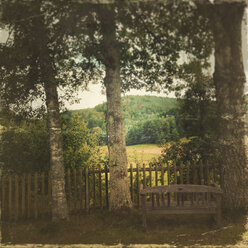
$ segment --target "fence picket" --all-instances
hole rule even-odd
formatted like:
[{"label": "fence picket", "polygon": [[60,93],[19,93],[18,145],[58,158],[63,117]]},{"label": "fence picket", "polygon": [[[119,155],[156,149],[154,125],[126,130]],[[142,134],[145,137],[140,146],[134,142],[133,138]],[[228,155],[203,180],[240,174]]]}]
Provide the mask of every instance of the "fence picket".
[{"label": "fence picket", "polygon": [[158,186],[158,175],[157,164],[155,164],[155,185]]},{"label": "fence picket", "polygon": [[177,166],[175,160],[174,163],[174,184],[177,184]]},{"label": "fence picket", "polygon": [[[37,172],[33,174],[24,174],[19,176],[15,174],[2,178],[1,186],[2,216],[11,219],[28,218],[33,217],[36,219],[45,213],[51,212],[51,208],[47,212],[47,203],[43,200],[47,199],[45,195],[47,190],[49,202],[51,202],[51,182],[50,171],[48,174],[48,180],[46,180],[46,176],[43,171],[40,175]],[[187,162],[184,164],[181,163],[177,166],[175,162],[168,161],[166,164],[156,164],[153,166],[151,162],[148,167],[143,162],[142,167],[137,163],[135,169],[131,163],[128,171],[130,178],[130,190],[132,202],[140,206],[140,197],[139,193],[142,183],[144,188],[153,186],[166,185],[172,183],[176,184],[179,183],[209,184],[216,179],[218,184],[220,180],[219,172],[215,166],[210,167],[208,163],[191,164]],[[68,198],[68,207],[71,212],[74,208],[85,208],[87,212],[90,207],[103,206],[108,208],[109,204],[109,194],[108,190],[109,170],[108,166],[103,167],[99,165],[99,169],[86,167],[85,170],[68,169],[65,177],[66,181],[66,190]],[[164,206],[165,200],[163,195],[152,195],[150,200],[154,206],[155,200]],[[185,196],[181,194],[172,194],[168,196],[167,204],[170,204],[170,198],[174,196],[174,200],[184,202]],[[102,183],[105,184],[103,189]],[[210,196],[206,195],[206,199]]]},{"label": "fence picket", "polygon": [[102,209],[102,182],[101,169],[101,165],[99,165],[99,173],[98,171],[99,179],[99,196],[100,206]]},{"label": "fence picket", "polygon": [[6,189],[5,184],[5,178],[6,177],[2,176],[1,185],[1,211],[3,219],[5,216],[4,217],[5,207],[5,187]]},{"label": "fence picket", "polygon": [[198,183],[197,177],[198,171],[197,165],[195,162],[193,165],[193,183],[196,184]]},{"label": "fence picket", "polygon": [[164,167],[162,162],[161,165],[161,185],[164,185]]},{"label": "fence picket", "polygon": [[38,217],[38,174],[37,171],[34,175],[34,216],[36,220]]},{"label": "fence picket", "polygon": [[108,188],[108,168],[106,164],[105,167],[105,190],[106,204],[107,209],[109,209],[109,203]]},{"label": "fence picket", "polygon": [[187,184],[190,184],[190,164],[188,161],[186,164],[187,168],[186,171],[187,169],[186,176],[186,180]]},{"label": "fence picket", "polygon": [[27,217],[30,218],[31,216],[31,175],[29,172],[28,177],[27,192]]},{"label": "fence picket", "polygon": [[83,177],[82,172],[82,167],[80,167],[78,171],[80,172],[78,173],[79,179],[79,194],[80,198],[79,209],[83,209],[83,180],[82,175]]},{"label": "fence picket", "polygon": [[[149,186],[152,187],[152,165],[150,162],[149,167],[149,179],[150,183]],[[151,197],[152,201],[152,205],[154,208],[154,195],[153,193]]]},{"label": "fence picket", "polygon": [[44,204],[45,194],[45,174],[43,171],[41,174],[41,193],[42,199],[39,204],[40,204],[41,208],[40,206],[40,210],[42,214],[44,213],[44,209],[45,203]]},{"label": "fence picket", "polygon": [[183,171],[183,165],[184,164],[180,163],[180,184],[184,184],[184,180]]},{"label": "fence picket", "polygon": [[68,168],[67,173],[67,188],[68,192],[67,190],[68,194],[68,209],[70,213],[71,210],[71,205],[72,207],[71,199],[72,195],[71,197],[71,172],[70,168]]},{"label": "fence picket", "polygon": [[19,179],[18,175],[15,175],[15,220],[18,220],[19,214]]},{"label": "fence picket", "polygon": [[77,171],[75,167],[73,170],[73,192],[74,190],[73,195],[74,200],[73,198],[74,205],[73,203],[74,207],[73,205],[74,210],[77,210],[77,192],[78,194],[77,185]]},{"label": "fence picket", "polygon": [[85,208],[88,213],[89,210],[89,179],[88,166],[86,166],[85,169]]},{"label": "fence picket", "polygon": [[21,203],[22,207],[22,218],[26,217],[25,216],[26,209],[25,208],[25,204],[26,206],[25,201],[25,192],[26,194],[25,190],[25,186],[26,176],[24,173],[22,176],[22,187],[21,185],[22,189],[22,193],[21,197],[22,197]]},{"label": "fence picket", "polygon": [[48,205],[47,203],[48,209],[52,210],[51,209],[52,201],[52,192],[51,177],[51,173],[49,170],[48,175]]},{"label": "fence picket", "polygon": [[139,168],[139,164],[136,164],[136,169],[137,183],[137,204],[139,208],[140,204],[140,193],[139,195],[140,187],[140,181]]},{"label": "fence picket", "polygon": [[93,175],[92,174],[93,182],[93,207],[97,206],[96,205],[96,188],[95,173],[95,167],[94,165],[92,169]]},{"label": "fence picket", "polygon": [[200,184],[203,185],[204,185],[204,178],[203,165],[201,160],[199,165],[200,167]]},{"label": "fence picket", "polygon": [[206,167],[206,173],[207,181],[207,185],[210,185],[210,177],[209,168],[209,164],[207,160]]},{"label": "fence picket", "polygon": [[170,164],[171,163],[167,162],[167,180],[168,186],[170,183]]},{"label": "fence picket", "polygon": [[143,188],[146,188],[146,170],[144,162],[143,165]]}]

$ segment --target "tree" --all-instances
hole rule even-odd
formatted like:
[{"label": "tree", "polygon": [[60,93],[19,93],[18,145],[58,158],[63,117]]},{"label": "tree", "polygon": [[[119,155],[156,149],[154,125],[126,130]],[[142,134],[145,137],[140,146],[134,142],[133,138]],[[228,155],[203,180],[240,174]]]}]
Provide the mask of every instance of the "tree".
[{"label": "tree", "polygon": [[[178,61],[181,51],[185,51],[197,57],[205,57],[211,53],[211,47],[209,47],[205,27],[209,25],[206,20],[197,15],[196,7],[187,1],[169,1],[164,3],[152,4],[149,2],[139,3],[114,1],[108,4],[92,4],[91,9],[88,14],[95,21],[95,25],[91,25],[91,34],[83,41],[87,41],[81,50],[83,57],[93,58],[100,71],[105,69],[106,76],[104,82],[107,94],[107,129],[108,135],[110,163],[111,167],[110,174],[112,174],[110,182],[111,186],[110,200],[112,208],[117,208],[130,205],[130,198],[128,189],[127,178],[125,143],[123,138],[124,132],[120,103],[121,90],[126,91],[132,88],[145,88],[149,90],[159,90],[171,87],[175,74],[179,73],[180,69],[178,65]],[[117,178],[121,179],[118,182],[123,182],[122,189],[116,184]],[[82,9],[84,5],[80,5]],[[193,49],[190,48],[195,45]]]},{"label": "tree", "polygon": [[[65,16],[57,11],[57,7],[51,1],[24,2],[14,1],[12,2],[8,1],[3,4],[3,19],[10,27],[10,42],[6,45],[2,47],[1,51],[5,58],[1,60],[2,80],[2,95],[12,107],[14,106],[19,112],[21,103],[25,108],[30,101],[39,97],[45,99],[47,111],[47,126],[49,131],[50,147],[50,159],[52,182],[52,217],[53,221],[57,221],[61,219],[67,219],[68,215],[65,192],[64,170],[63,159],[63,149],[59,109],[60,109],[57,89],[58,85],[65,85],[66,80],[70,81],[72,87],[76,86],[75,81],[76,75],[80,75],[80,71],[75,60],[73,49],[67,49],[72,44],[65,37],[65,33],[61,32],[61,16]],[[68,7],[67,4],[64,8]]]},{"label": "tree", "polygon": [[104,80],[104,84],[106,88],[107,102],[107,108],[106,119],[107,125],[108,145],[109,157],[110,179],[110,209],[114,210],[131,206],[131,200],[128,180],[127,161],[127,157],[125,143],[124,125],[122,116],[121,97],[121,89],[120,66],[120,56],[119,45],[116,39],[116,20],[114,6],[108,5],[104,5],[99,8],[99,16],[101,23],[101,30],[103,37],[102,43],[103,49],[104,63],[106,70],[106,75]]},{"label": "tree", "polygon": [[216,90],[218,121],[218,138],[221,151],[220,163],[222,168],[224,199],[224,207],[230,209],[238,209],[240,208],[247,209],[248,199],[248,181],[247,158],[245,144],[245,125],[244,85],[246,81],[243,64],[241,42],[241,24],[245,7],[245,0],[239,2],[235,2],[216,4],[210,10],[213,14],[213,28],[215,44],[215,63],[214,82]]},{"label": "tree", "polygon": [[188,137],[197,136],[202,139],[209,138],[216,139],[216,104],[215,91],[212,76],[207,73],[203,70],[209,70],[209,67],[202,65],[201,61],[194,60],[185,65],[182,71],[183,76],[184,80],[184,84],[179,87],[185,91],[176,92],[179,97],[178,101],[180,106],[178,110],[179,120],[181,126],[184,131],[184,135]]}]

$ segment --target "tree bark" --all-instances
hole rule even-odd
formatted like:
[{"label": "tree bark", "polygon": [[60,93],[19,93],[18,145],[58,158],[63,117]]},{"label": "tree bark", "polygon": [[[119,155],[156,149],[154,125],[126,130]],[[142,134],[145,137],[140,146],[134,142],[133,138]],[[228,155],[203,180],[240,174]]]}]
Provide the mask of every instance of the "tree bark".
[{"label": "tree bark", "polygon": [[241,24],[245,6],[245,3],[223,3],[214,5],[214,19],[213,25],[215,45],[215,64],[214,81],[216,89],[216,94],[218,118],[218,138],[220,146],[220,161],[222,176],[222,185],[224,192],[224,202],[223,206],[228,209],[246,209],[248,205],[248,178],[247,161],[245,141],[245,108],[244,95],[245,75],[243,65],[241,41]]},{"label": "tree bark", "polygon": [[106,74],[104,82],[106,88],[107,102],[107,112],[106,117],[108,141],[109,160],[110,172],[110,182],[109,186],[110,190],[110,197],[109,201],[111,210],[114,210],[122,208],[131,207],[131,201],[128,181],[127,158],[124,131],[124,126],[122,114],[121,97],[120,61],[120,57],[118,43],[116,39],[115,14],[114,9],[112,5],[102,5],[100,8],[99,13],[103,38],[103,50],[104,62],[106,69]]},{"label": "tree bark", "polygon": [[64,164],[63,161],[63,150],[62,139],[60,118],[59,111],[59,106],[57,90],[56,84],[47,82],[45,84],[46,102],[48,117],[47,115],[47,120],[49,132],[50,146],[50,164],[51,168],[52,194],[52,220],[56,222],[57,221],[65,219],[68,219],[68,212],[66,199],[65,188]]}]

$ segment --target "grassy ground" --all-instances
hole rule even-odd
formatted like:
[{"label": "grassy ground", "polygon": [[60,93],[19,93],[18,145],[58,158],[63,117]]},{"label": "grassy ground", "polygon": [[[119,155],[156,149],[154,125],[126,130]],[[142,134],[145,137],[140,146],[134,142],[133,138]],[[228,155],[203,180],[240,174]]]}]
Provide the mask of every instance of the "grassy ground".
[{"label": "grassy ground", "polygon": [[134,244],[168,244],[176,247],[195,246],[200,247],[208,245],[224,247],[228,246],[232,247],[236,244],[244,244],[238,247],[248,247],[248,243],[244,240],[247,231],[245,225],[247,220],[244,215],[235,213],[235,215],[225,214],[223,220],[222,226],[217,228],[209,216],[171,216],[167,217],[153,216],[149,216],[148,221],[148,229],[145,233],[141,226],[141,219],[138,210],[133,210],[129,213],[115,214],[111,214],[105,210],[96,210],[88,214],[84,213],[72,216],[69,222],[54,224],[44,219],[36,221],[4,222],[2,227],[3,237],[3,242],[12,244],[16,243],[20,244],[24,243],[55,244],[98,244],[115,245],[120,243],[125,245]]},{"label": "grassy ground", "polygon": [[[128,162],[131,163],[138,163],[149,162],[153,160],[153,158],[159,158],[157,157],[161,154],[162,148],[155,144],[139,144],[141,145],[126,146],[127,150]],[[102,150],[103,154],[107,154],[107,146],[103,146],[102,148],[101,146],[101,152]]]}]

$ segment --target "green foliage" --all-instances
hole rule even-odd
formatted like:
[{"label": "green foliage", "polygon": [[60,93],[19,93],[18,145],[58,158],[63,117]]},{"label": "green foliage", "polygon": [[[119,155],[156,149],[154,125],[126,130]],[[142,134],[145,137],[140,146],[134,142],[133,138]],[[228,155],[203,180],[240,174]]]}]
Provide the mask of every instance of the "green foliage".
[{"label": "green foliage", "polygon": [[202,139],[198,137],[192,137],[188,139],[187,138],[183,138],[176,142],[172,142],[165,144],[160,159],[161,160],[165,162],[170,162],[174,161],[178,164],[182,163],[184,164],[187,162],[196,163],[200,161],[207,161],[211,164],[216,163],[218,156],[219,150],[218,152],[217,144],[213,139],[209,138]]},{"label": "green foliage", "polygon": [[[162,143],[176,139],[180,136],[180,132],[177,128],[177,124],[176,120],[173,116],[174,114],[173,110],[176,106],[177,102],[175,98],[160,97],[152,96],[127,96],[122,98],[122,104],[124,123],[127,131],[126,140],[127,145],[137,144]],[[100,142],[107,144],[105,119],[106,103],[98,105],[95,108],[69,111],[63,113],[63,118],[68,120],[75,114],[77,114],[79,119],[88,123],[88,128],[92,131],[99,133]],[[168,112],[169,117],[166,117]]]},{"label": "green foliage", "polygon": [[[216,111],[215,90],[212,77],[205,72],[204,73],[204,65],[202,65],[201,61],[196,60],[192,60],[191,62],[183,66],[185,68],[182,72],[184,75],[185,83],[181,85],[181,88],[184,87],[184,95],[182,96],[183,100],[178,101],[179,108],[178,109],[179,122],[184,132],[187,137],[195,136],[199,136],[203,139],[207,136],[216,136]],[[205,67],[208,69],[207,64]]]},{"label": "green foliage", "polygon": [[178,133],[174,117],[163,117],[159,118],[147,120],[146,120],[139,122],[128,130],[126,138],[126,141],[127,145],[142,144],[159,144],[168,142],[172,140],[177,140],[179,137],[179,133]]},{"label": "green foliage", "polygon": [[74,115],[71,119],[64,121],[62,126],[62,130],[64,150],[64,163],[65,167],[70,168],[76,168],[88,165],[89,166],[93,165],[98,164],[101,158],[100,154],[100,150],[98,146],[99,140],[97,132],[91,133],[87,126],[85,122],[80,120],[78,115]]},{"label": "green foliage", "polygon": [[[81,54],[77,49],[81,41],[80,33],[86,34],[82,31],[78,34],[78,40],[71,36],[72,30],[69,24],[72,18],[71,11],[75,8],[67,1],[52,1],[48,0],[34,1],[15,1],[4,1],[2,5],[2,20],[9,34],[9,40],[4,44],[0,44],[0,77],[2,84],[0,84],[2,98],[9,107],[17,112],[25,111],[30,113],[33,109],[30,103],[39,98],[43,108],[45,103],[44,84],[54,84],[62,88],[64,93],[63,100],[68,100],[72,101],[75,91],[79,86],[83,88],[90,80],[94,80],[98,75],[93,66],[91,61],[85,59],[80,61]],[[87,19],[86,23],[81,23],[83,29],[89,20]],[[85,16],[85,12],[81,11],[82,15]]]},{"label": "green foliage", "polygon": [[3,169],[5,172],[10,171],[14,171],[18,173],[24,172],[45,171],[49,169],[49,138],[48,133],[46,130],[46,126],[44,121],[37,120],[37,121],[28,122],[24,121],[18,126],[12,126],[8,128],[2,134],[2,143],[3,151],[1,160],[4,166]]},{"label": "green foliage", "polygon": [[[46,126],[46,122],[42,120],[31,120],[27,121],[23,121],[17,125],[13,125],[3,132],[2,137],[3,151],[1,161],[5,162],[3,170],[6,172],[14,171],[18,173],[25,172],[46,171],[50,169],[49,137]],[[79,120],[78,116],[74,116],[69,120],[63,120],[62,130],[64,157],[64,164],[66,168],[72,168],[81,167],[86,165],[91,166],[98,163],[101,159],[100,152],[98,145],[99,142],[97,133],[91,133],[85,122]]]}]

